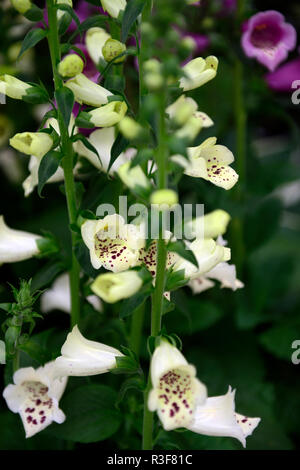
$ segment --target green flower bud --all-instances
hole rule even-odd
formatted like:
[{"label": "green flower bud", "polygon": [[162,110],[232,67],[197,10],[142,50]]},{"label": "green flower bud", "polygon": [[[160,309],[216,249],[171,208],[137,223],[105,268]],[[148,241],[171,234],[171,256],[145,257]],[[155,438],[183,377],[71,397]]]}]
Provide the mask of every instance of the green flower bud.
[{"label": "green flower bud", "polygon": [[71,54],[67,56],[59,63],[58,67],[58,71],[61,76],[65,78],[69,77],[73,77],[82,72],[84,67],[84,63],[80,56],[76,54]]},{"label": "green flower bud", "polygon": [[150,200],[151,204],[162,206],[171,207],[178,203],[178,194],[174,191],[170,189],[161,189],[163,190],[158,190],[152,193],[151,196]]},{"label": "green flower bud", "polygon": [[27,12],[32,6],[32,4],[30,0],[11,0],[12,5],[19,13],[23,14]]},{"label": "green flower bud", "polygon": [[127,116],[125,116],[119,123],[119,129],[125,138],[129,140],[133,140],[138,138],[143,134],[143,130],[142,126],[133,119]]},{"label": "green flower bud", "polygon": [[102,299],[106,302],[110,303],[114,303],[119,301],[119,300],[128,298],[135,294],[142,286],[143,282],[139,274],[135,271],[125,271],[118,273],[106,273],[98,276],[91,286],[92,291]]},{"label": "green flower bud", "polygon": [[53,140],[50,135],[44,132],[26,132],[22,133],[19,133],[10,139],[10,145],[17,150],[28,155],[33,155],[37,157],[41,158],[52,148],[53,144]]},{"label": "green flower bud", "polygon": [[[110,38],[109,37],[105,43],[102,49],[102,53],[105,60],[105,61],[110,62],[116,58],[117,56],[126,51],[126,45],[122,43],[117,40]],[[125,55],[121,57],[114,61],[116,63],[120,63],[124,61],[125,59]]]}]

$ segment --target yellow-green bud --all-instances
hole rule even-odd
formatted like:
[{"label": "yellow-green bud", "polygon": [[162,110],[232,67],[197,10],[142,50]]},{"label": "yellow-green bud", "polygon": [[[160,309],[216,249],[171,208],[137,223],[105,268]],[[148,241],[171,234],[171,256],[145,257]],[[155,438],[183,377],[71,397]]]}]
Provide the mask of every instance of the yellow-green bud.
[{"label": "yellow-green bud", "polygon": [[71,54],[69,55],[68,55],[59,63],[58,67],[58,71],[61,76],[65,78],[73,77],[82,72],[84,67],[84,63],[80,56],[76,54]]},{"label": "yellow-green bud", "polygon": [[23,14],[27,12],[32,6],[32,4],[30,0],[11,0],[12,5],[19,13]]},{"label": "yellow-green bud", "polygon": [[[110,38],[109,37],[105,43],[102,49],[102,53],[105,60],[105,61],[110,62],[116,58],[117,56],[126,51],[126,45],[122,43],[117,40]],[[125,55],[121,57],[114,61],[116,63],[120,63],[124,61],[125,59]]]},{"label": "yellow-green bud", "polygon": [[22,132],[24,133],[19,133],[10,139],[10,145],[17,150],[28,155],[33,155],[39,158],[41,158],[50,150],[53,145],[53,141],[50,135],[46,133],[42,132]]},{"label": "yellow-green bud", "polygon": [[133,119],[127,116],[125,116],[119,123],[119,129],[120,131],[126,139],[132,140],[136,139],[143,134],[143,130],[142,126]]},{"label": "yellow-green bud", "polygon": [[102,299],[109,303],[114,303],[122,299],[128,298],[135,294],[141,288],[143,283],[141,278],[136,271],[126,271],[118,273],[107,273],[99,275],[92,284],[91,287],[92,291]]},{"label": "yellow-green bud", "polygon": [[151,196],[150,200],[151,204],[162,206],[171,207],[178,203],[178,194],[174,191],[170,189],[160,189],[162,190],[157,190],[151,194]]},{"label": "yellow-green bud", "polygon": [[184,37],[181,41],[180,46],[182,49],[188,53],[192,53],[195,49],[196,48],[196,44],[195,40],[191,37]]},{"label": "yellow-green bud", "polygon": [[152,91],[159,90],[163,85],[164,81],[162,75],[161,75],[158,73],[147,73],[144,78],[144,81],[149,90],[154,90]]}]

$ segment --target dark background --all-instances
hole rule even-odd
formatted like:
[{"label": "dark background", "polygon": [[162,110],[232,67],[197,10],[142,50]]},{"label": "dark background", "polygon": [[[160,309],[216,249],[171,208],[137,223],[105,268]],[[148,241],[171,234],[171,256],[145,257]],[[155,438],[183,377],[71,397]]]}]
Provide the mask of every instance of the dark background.
[{"label": "dark background", "polygon": [[[176,294],[176,310],[165,315],[168,333],[177,333],[183,341],[183,352],[197,368],[199,378],[207,385],[209,395],[225,394],[229,384],[236,389],[236,410],[241,413],[262,418],[260,425],[247,442],[247,449],[294,449],[300,447],[299,418],[300,367],[291,363],[292,342],[300,337],[299,297],[300,263],[300,188],[294,187],[287,198],[286,187],[292,182],[300,181],[299,150],[299,106],[292,104],[290,94],[280,94],[269,90],[264,80],[267,71],[253,60],[245,58],[232,31],[232,16],[214,16],[208,31],[204,26],[200,9],[187,10],[187,30],[207,34],[211,39],[211,45],[203,55],[215,54],[221,61],[216,80],[192,93],[199,105],[215,122],[214,130],[201,134],[201,141],[206,134],[218,136],[218,141],[235,151],[234,93],[234,65],[230,59],[231,53],[224,45],[224,38],[242,60],[244,68],[244,98],[248,117],[247,134],[246,180],[241,189],[227,192],[202,180],[184,177],[179,186],[181,202],[204,202],[207,213],[219,207],[229,211],[234,218],[243,220],[244,235],[242,240],[244,252],[242,259],[237,259],[235,230],[231,223],[226,237],[232,249],[232,260],[240,266],[238,276],[245,284],[245,288],[236,292],[216,287],[195,297],[187,287]],[[95,445],[99,448],[113,449],[140,448],[142,394],[134,390],[123,397],[119,411],[105,415],[103,408],[108,399],[103,388],[94,404],[96,412],[90,409],[87,386],[109,386],[118,391],[126,377],[107,374],[88,378],[71,378],[60,406],[70,418],[62,425],[54,424],[35,437],[25,440],[20,418],[9,411],[4,401],[0,398],[0,449],[49,449],[88,448]],[[4,215],[9,226],[37,233],[47,229],[57,236],[66,259],[70,256],[68,226],[64,197],[57,185],[47,185],[40,199],[35,191],[28,199],[24,198],[21,183],[27,174],[28,157],[14,153],[8,164],[0,166],[0,213]],[[83,318],[81,328],[85,336],[114,346],[125,345],[128,325],[118,318],[118,305],[107,307],[99,314],[86,304],[82,308]],[[69,328],[69,316],[56,310],[37,322],[34,339],[44,352],[43,361],[22,352],[21,366],[38,365],[57,356]],[[177,449],[241,449],[240,443],[232,439],[207,437],[185,432],[166,433],[160,429],[156,448]],[[18,278],[39,280],[48,261],[36,259],[0,267],[0,302],[7,302],[12,299],[9,284],[18,285]],[[34,131],[38,126],[37,110],[25,103],[8,99],[7,104],[0,106],[0,114],[9,118],[12,128],[11,134],[28,130]],[[247,16],[268,9],[278,9],[299,32],[300,7],[297,1],[265,1],[247,2]],[[31,81],[40,79],[51,88],[50,62],[45,42],[35,48],[30,71],[18,76]],[[86,194],[98,188],[99,202],[111,202],[118,196],[119,185],[109,182],[104,174],[98,174],[95,178],[84,182]],[[16,18],[11,11],[1,15],[0,32],[1,71],[8,64],[7,49],[14,41],[7,36]],[[97,427],[106,426],[109,421],[117,430],[116,434],[106,429],[90,438],[80,433],[80,428],[90,427],[89,416],[98,415]],[[1,369],[4,373],[3,386],[11,381],[11,368],[9,364]],[[127,72],[129,93],[136,84],[129,63]],[[149,305],[147,305],[144,344],[149,330]],[[0,149],[0,163],[7,148],[5,143]],[[289,54],[289,60],[298,57],[297,49]],[[145,345],[142,352],[142,361],[148,361]],[[0,311],[0,324],[5,320],[5,313]],[[93,445],[93,440],[102,442]]]}]

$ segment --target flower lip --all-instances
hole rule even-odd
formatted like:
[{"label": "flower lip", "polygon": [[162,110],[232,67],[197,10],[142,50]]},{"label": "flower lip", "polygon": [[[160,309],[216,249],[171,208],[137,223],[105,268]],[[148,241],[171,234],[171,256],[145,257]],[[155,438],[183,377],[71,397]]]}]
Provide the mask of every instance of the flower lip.
[{"label": "flower lip", "polygon": [[244,26],[244,30],[241,43],[246,56],[256,58],[262,64],[272,71],[284,60],[286,59],[289,51],[295,49],[297,36],[295,28],[290,24],[285,22],[284,16],[280,13],[274,10],[268,10],[257,14],[251,17],[249,21]]}]

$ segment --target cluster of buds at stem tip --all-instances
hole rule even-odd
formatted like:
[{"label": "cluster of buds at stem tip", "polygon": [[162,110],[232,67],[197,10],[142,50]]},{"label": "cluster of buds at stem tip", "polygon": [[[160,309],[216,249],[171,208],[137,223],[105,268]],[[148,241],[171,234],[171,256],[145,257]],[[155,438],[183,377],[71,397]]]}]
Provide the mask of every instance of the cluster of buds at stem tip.
[{"label": "cluster of buds at stem tip", "polygon": [[138,272],[133,270],[131,270],[118,273],[107,273],[99,275],[92,284],[91,288],[93,292],[107,303],[114,303],[120,300],[129,298],[139,291],[142,286],[143,282],[141,277]]},{"label": "cluster of buds at stem tip", "polygon": [[[105,43],[102,49],[102,53],[105,61],[108,62],[114,61],[114,63],[122,63],[125,59],[125,54],[126,49],[126,45],[117,40],[110,38],[108,38]],[[116,59],[115,58],[122,54],[123,54],[123,55]]]},{"label": "cluster of buds at stem tip", "polygon": [[58,65],[58,71],[60,75],[64,78],[74,77],[82,72],[84,67],[84,63],[82,59],[76,54],[70,54],[63,58],[63,59]]},{"label": "cluster of buds at stem tip", "polygon": [[162,74],[162,67],[160,62],[156,59],[149,59],[149,60],[145,62],[143,67],[144,81],[149,90],[154,91],[161,89],[164,83],[164,78]]}]

